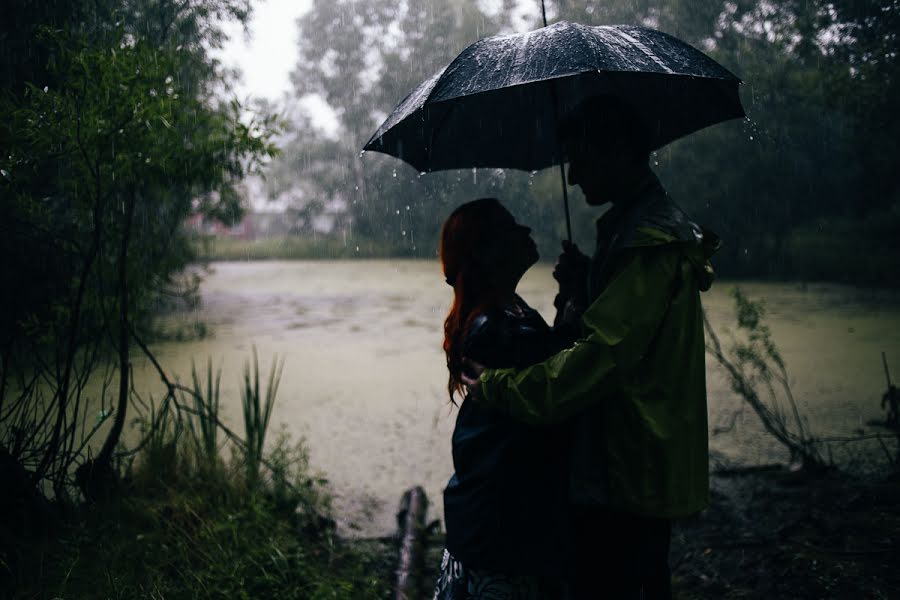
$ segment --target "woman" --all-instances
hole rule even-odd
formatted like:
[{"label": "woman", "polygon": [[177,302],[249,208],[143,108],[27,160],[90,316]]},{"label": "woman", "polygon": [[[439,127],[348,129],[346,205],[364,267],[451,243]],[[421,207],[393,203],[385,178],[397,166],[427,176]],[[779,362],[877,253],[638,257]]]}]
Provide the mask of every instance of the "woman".
[{"label": "woman", "polygon": [[[534,427],[519,423],[506,414],[481,407],[467,397],[460,406],[452,441],[455,472],[444,492],[446,546],[435,594],[435,600],[519,599],[560,598],[569,560],[567,447],[563,427]],[[575,338],[551,327],[514,292],[520,279],[539,257],[529,228],[518,224],[510,213],[494,198],[471,201],[457,208],[444,223],[441,235],[440,256],[447,283],[454,287],[453,303],[445,323],[444,347],[449,373],[448,389],[451,401],[464,390],[461,380],[465,357],[493,368],[521,367],[540,362],[571,344]]]}]

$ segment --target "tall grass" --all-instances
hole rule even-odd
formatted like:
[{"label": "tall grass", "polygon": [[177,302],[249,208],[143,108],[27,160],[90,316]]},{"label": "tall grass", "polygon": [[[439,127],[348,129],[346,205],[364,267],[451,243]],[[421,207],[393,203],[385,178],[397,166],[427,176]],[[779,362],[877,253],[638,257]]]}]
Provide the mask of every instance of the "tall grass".
[{"label": "tall grass", "polygon": [[191,363],[192,392],[189,399],[185,397],[190,394],[182,393],[182,399],[193,405],[195,415],[192,419],[188,417],[187,422],[197,449],[205,463],[212,467],[218,464],[220,451],[218,437],[219,427],[221,367],[214,372],[211,357],[207,360],[206,377],[206,386],[204,390],[194,362]]},{"label": "tall grass", "polygon": [[245,363],[241,396],[245,434],[247,479],[251,486],[257,482],[263,455],[266,433],[268,428],[284,365],[284,359],[279,363],[277,356],[273,357],[273,363],[269,373],[266,389],[264,393],[260,390],[260,376],[258,356],[254,345],[253,349],[252,370],[250,362]]},{"label": "tall grass", "polygon": [[[239,439],[219,418],[221,368],[214,371],[211,358],[203,375],[192,365],[192,386],[181,388],[183,402],[150,403],[143,427],[146,441],[136,453],[115,493],[96,505],[82,504],[62,528],[43,539],[25,536],[0,547],[0,597],[104,599],[192,599],[207,600],[269,598],[297,599],[387,599],[392,563],[390,551],[363,551],[360,546],[337,538],[324,479],[310,468],[306,445],[283,432],[264,448],[284,362],[276,359],[264,382],[261,378],[256,348],[241,377],[246,439]],[[259,477],[261,467],[268,470],[269,476]]]}]

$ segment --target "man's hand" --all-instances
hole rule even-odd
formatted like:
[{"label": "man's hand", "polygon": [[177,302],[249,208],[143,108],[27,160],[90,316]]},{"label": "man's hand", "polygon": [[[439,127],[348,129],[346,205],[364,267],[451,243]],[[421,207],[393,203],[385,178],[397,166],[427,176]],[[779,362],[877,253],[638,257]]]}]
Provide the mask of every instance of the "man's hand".
[{"label": "man's hand", "polygon": [[469,396],[476,400],[481,397],[481,392],[480,375],[485,371],[485,366],[463,356],[463,369],[461,375],[461,381],[466,386]]},{"label": "man's hand", "polygon": [[572,318],[573,314],[579,315],[587,303],[587,280],[590,263],[590,259],[579,250],[576,245],[566,241],[562,242],[563,251],[559,256],[553,272],[553,276],[559,284],[559,292],[554,300],[554,305],[557,309],[557,315],[553,325],[558,325]]}]

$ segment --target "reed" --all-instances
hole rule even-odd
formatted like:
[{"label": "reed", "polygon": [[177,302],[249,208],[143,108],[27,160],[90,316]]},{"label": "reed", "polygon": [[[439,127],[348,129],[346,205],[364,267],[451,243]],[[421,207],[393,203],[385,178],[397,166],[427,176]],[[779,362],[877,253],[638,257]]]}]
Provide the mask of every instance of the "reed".
[{"label": "reed", "polygon": [[259,362],[255,345],[252,351],[252,363],[248,361],[244,366],[243,383],[241,394],[245,439],[245,459],[248,484],[252,487],[258,482],[266,435],[275,401],[284,365],[284,360],[279,361],[277,355],[273,358],[273,363],[270,369],[265,390],[261,390]]}]

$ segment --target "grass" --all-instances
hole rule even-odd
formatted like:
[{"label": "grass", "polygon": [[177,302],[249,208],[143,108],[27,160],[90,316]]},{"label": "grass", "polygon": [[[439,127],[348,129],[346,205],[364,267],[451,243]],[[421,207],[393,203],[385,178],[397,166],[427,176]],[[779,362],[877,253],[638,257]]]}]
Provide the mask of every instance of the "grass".
[{"label": "grass", "polygon": [[247,480],[254,484],[257,480],[262,460],[266,433],[268,429],[274,403],[284,364],[284,360],[279,364],[276,356],[269,374],[267,386],[264,397],[260,389],[260,378],[258,356],[254,345],[252,369],[249,362],[245,364],[241,397],[245,430]]},{"label": "grass", "polygon": [[207,237],[197,242],[198,257],[202,260],[217,261],[264,260],[382,258],[415,256],[416,252],[409,247],[402,245],[392,245],[382,241],[359,238],[355,237],[346,241],[337,238],[325,237],[314,238],[290,236],[252,240],[244,240],[222,237]]},{"label": "grass", "polygon": [[246,485],[241,464],[219,471],[195,469],[191,447],[170,439],[149,449],[132,473],[126,491],[105,505],[85,506],[58,535],[40,542],[20,545],[15,598],[133,599],[318,598],[384,598],[388,592],[382,578],[378,576],[377,556],[363,554],[336,537],[327,525],[326,507],[316,483],[305,476],[304,448],[283,443],[275,452],[282,456],[284,473],[292,474],[291,486],[270,484],[257,493]]},{"label": "grass", "polygon": [[192,367],[192,388],[183,388],[180,404],[163,403],[152,411],[144,425],[145,443],[123,470],[121,480],[104,502],[79,504],[55,528],[0,526],[0,597],[39,599],[241,599],[264,598],[295,599],[367,599],[388,598],[392,552],[338,538],[325,479],[310,468],[307,447],[282,430],[268,447],[264,443],[282,366],[275,360],[263,390],[255,349],[252,364],[247,364],[242,379],[246,440],[236,440],[231,430],[220,444],[218,417],[220,371],[213,372],[212,359],[207,362],[205,382]]}]

